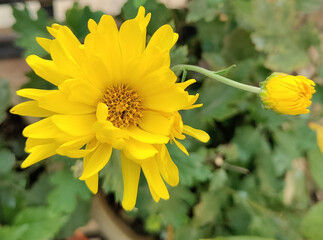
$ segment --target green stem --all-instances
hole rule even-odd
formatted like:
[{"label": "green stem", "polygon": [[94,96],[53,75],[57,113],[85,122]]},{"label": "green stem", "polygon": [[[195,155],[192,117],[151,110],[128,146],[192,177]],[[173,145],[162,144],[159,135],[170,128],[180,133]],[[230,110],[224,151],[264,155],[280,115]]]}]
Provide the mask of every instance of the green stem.
[{"label": "green stem", "polygon": [[261,90],[259,87],[252,86],[245,84],[240,83],[225,77],[217,74],[212,71],[205,69],[204,68],[192,65],[184,65],[178,64],[180,65],[175,65],[172,69],[173,71],[177,71],[182,70],[180,71],[187,70],[194,71],[204,75],[208,77],[216,80],[230,86],[243,90],[259,94]]}]

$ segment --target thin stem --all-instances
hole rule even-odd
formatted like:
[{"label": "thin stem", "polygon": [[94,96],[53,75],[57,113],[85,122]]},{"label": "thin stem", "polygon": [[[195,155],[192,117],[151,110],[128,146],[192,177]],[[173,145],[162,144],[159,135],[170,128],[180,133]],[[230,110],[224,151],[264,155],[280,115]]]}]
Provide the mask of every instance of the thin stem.
[{"label": "thin stem", "polygon": [[173,72],[174,71],[177,71],[182,70],[180,71],[188,70],[197,72],[204,75],[208,77],[216,80],[230,86],[243,90],[259,94],[261,90],[259,87],[252,86],[245,84],[240,83],[225,77],[217,74],[212,71],[205,69],[201,67],[190,65],[180,65],[182,64],[172,67]]}]

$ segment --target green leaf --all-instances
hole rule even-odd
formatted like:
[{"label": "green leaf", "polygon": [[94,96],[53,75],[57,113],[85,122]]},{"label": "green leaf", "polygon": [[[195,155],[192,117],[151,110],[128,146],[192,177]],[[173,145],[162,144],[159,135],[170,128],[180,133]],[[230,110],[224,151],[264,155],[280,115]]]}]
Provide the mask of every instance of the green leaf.
[{"label": "green leaf", "polygon": [[145,221],[145,230],[151,233],[156,233],[160,232],[162,225],[160,216],[156,214],[151,214]]},{"label": "green leaf", "polygon": [[78,199],[80,198],[84,200],[89,200],[91,196],[90,192],[87,188],[84,182],[79,180],[74,177],[72,172],[67,170],[56,172],[51,176],[51,183],[55,186],[52,192],[49,193],[48,198],[48,202],[51,209],[58,212],[69,213],[73,212],[77,205]]},{"label": "green leaf", "polygon": [[309,164],[310,171],[314,181],[322,191],[323,189],[323,163],[322,154],[318,148],[317,147],[310,151],[308,156]]},{"label": "green leaf", "polygon": [[[190,189],[180,184],[175,187],[169,188],[169,194],[171,197],[167,200],[160,200],[157,204],[152,198],[150,192],[147,185],[146,181],[140,181],[137,200],[136,205],[139,211],[137,212],[141,217],[141,218],[146,220],[144,226],[149,228],[147,230],[151,231],[157,228],[161,222],[163,228],[170,224],[176,229],[180,228],[183,224],[189,221],[189,214],[190,210],[196,201],[194,193],[192,193]],[[135,211],[131,213],[136,213]]]},{"label": "green leaf", "polygon": [[234,64],[229,67],[225,69],[213,72],[216,74],[225,76],[226,75],[233,69],[237,66]]},{"label": "green leaf", "polygon": [[105,193],[114,193],[115,195],[116,201],[121,202],[123,195],[123,182],[121,165],[120,156],[120,151],[116,150],[114,150],[110,158],[109,162],[104,168],[99,175],[103,177],[103,181],[102,188]]},{"label": "green leaf", "polygon": [[203,85],[199,92],[200,96],[200,100],[199,101],[203,103],[203,107],[201,111],[199,119],[204,119],[204,121],[212,122],[214,119],[218,121],[223,121],[232,117],[237,114],[241,111],[241,104],[243,104],[244,100],[248,97],[249,93],[233,88],[217,82],[214,80],[208,79],[202,83]]},{"label": "green leaf", "polygon": [[47,55],[46,51],[41,48],[36,41],[36,37],[41,37],[50,38],[50,34],[47,32],[46,28],[50,23],[46,12],[44,9],[40,8],[37,13],[37,19],[33,19],[30,14],[26,6],[21,10],[14,6],[13,7],[13,14],[16,21],[12,28],[19,34],[19,38],[17,39],[16,44],[24,49],[24,56],[27,57],[28,55],[35,54],[39,56],[43,57]]},{"label": "green leaf", "polygon": [[174,236],[174,240],[194,240],[199,239],[199,229],[198,229],[191,223],[186,225],[185,225],[181,227],[181,228],[176,231],[175,232]]},{"label": "green leaf", "polygon": [[217,154],[221,154],[219,155],[224,157],[223,158],[228,162],[236,162],[238,157],[238,148],[236,144],[232,143],[233,144],[227,144],[219,145],[215,150]]},{"label": "green leaf", "polygon": [[323,202],[318,203],[312,207],[310,209],[305,216],[301,224],[301,231],[304,236],[309,240],[316,240],[323,239],[323,227],[322,229],[323,223]]},{"label": "green leaf", "polygon": [[196,22],[202,19],[203,19],[208,22],[212,21],[219,14],[223,12],[224,12],[225,5],[225,1],[223,0],[215,0],[211,1],[205,0],[192,0],[190,1],[189,2],[189,12],[186,19],[187,22]]},{"label": "green leaf", "polygon": [[144,5],[147,1],[148,0],[134,0],[134,5],[136,8],[140,8],[139,7]]},{"label": "green leaf", "polygon": [[[256,158],[256,175],[258,179],[260,187],[257,192],[258,197],[267,196],[273,198],[277,196],[277,192],[282,190],[283,186],[283,182],[277,177],[277,171],[275,163],[273,160],[274,157],[270,147],[270,144],[264,136],[260,135],[259,139],[257,144],[258,150]],[[259,194],[259,189],[262,193],[262,195]]]},{"label": "green leaf", "polygon": [[210,179],[212,173],[210,167],[204,163],[207,153],[205,148],[201,148],[199,151],[192,153],[188,156],[183,153],[173,144],[168,144],[167,147],[174,162],[177,166],[179,170],[180,182],[184,185],[188,186],[192,186],[197,183],[206,181]]},{"label": "green leaf", "polygon": [[250,223],[251,218],[249,214],[244,208],[241,204],[239,204],[227,210],[228,220],[229,227],[233,229],[235,234],[247,234],[247,230]]},{"label": "green leaf", "polygon": [[200,239],[203,240],[276,240],[272,238],[267,238],[251,236],[234,236],[232,237],[221,237],[206,239]]},{"label": "green leaf", "polygon": [[[301,49],[297,46],[290,45],[289,48],[285,48],[288,50],[281,50],[277,53],[272,53],[272,51],[268,49],[268,56],[265,65],[268,68],[274,71],[279,71],[290,72],[294,70],[299,69],[305,66],[309,63],[309,57],[308,57],[306,49]],[[253,39],[256,46],[258,41],[263,41],[263,39],[258,39],[258,36],[254,36]],[[288,47],[288,43],[287,42],[282,48]]]},{"label": "green leaf", "polygon": [[23,234],[23,240],[37,240],[52,239],[59,230],[62,225],[64,224],[65,220],[60,214],[48,208],[44,207],[30,207],[21,211],[16,217],[14,221],[14,225],[19,226],[27,226],[26,230]]},{"label": "green leaf", "polygon": [[201,194],[201,199],[199,203],[194,207],[194,220],[198,222],[198,226],[203,226],[206,224],[210,224],[216,221],[216,219],[219,215],[221,207],[221,202],[219,196],[219,192],[209,191],[211,192],[205,192]]},{"label": "green leaf", "polygon": [[47,202],[47,197],[53,188],[53,187],[50,182],[50,177],[52,176],[47,173],[45,173],[41,175],[28,191],[27,194],[27,198],[28,204],[33,205],[45,205]]},{"label": "green leaf", "polygon": [[226,27],[224,23],[216,20],[211,22],[200,21],[196,23],[198,38],[199,41],[201,41],[201,45],[203,52],[202,57],[205,58],[205,55],[209,53],[217,54],[216,58],[221,59],[216,62],[222,62],[221,66],[217,66],[211,65],[213,69],[223,68],[227,66],[225,62],[223,61],[223,57],[218,53],[222,51],[223,45],[223,39],[225,38],[226,34]]},{"label": "green leaf", "polygon": [[282,131],[281,129],[277,129],[274,133],[274,137],[276,145],[278,145],[292,158],[296,158],[301,156],[301,154],[299,150],[298,149],[297,142],[295,138],[294,133],[291,131]]},{"label": "green leaf", "polygon": [[236,0],[231,2],[233,10],[236,20],[239,25],[240,26],[246,29],[251,29],[254,23],[253,22],[253,12],[252,3],[254,3],[250,0],[249,1],[241,0]]},{"label": "green leaf", "polygon": [[260,137],[261,137],[259,131],[255,128],[251,126],[244,126],[236,128],[234,137],[231,141],[236,144],[238,148],[238,160],[242,163],[246,164],[253,156],[258,153],[259,149],[259,145],[258,145]]},{"label": "green leaf", "polygon": [[307,34],[304,42],[304,34],[299,34],[299,29],[296,29],[297,24],[296,18],[298,20],[295,1],[285,1],[281,2],[273,1],[264,1],[252,0],[248,1],[238,0],[232,2],[237,16],[237,22],[240,26],[252,31],[251,37],[256,49],[260,52],[265,53],[266,57],[265,62],[266,67],[274,71],[290,72],[305,67],[309,62],[308,51],[309,45],[305,42],[309,40]]},{"label": "green leaf", "polygon": [[26,181],[25,176],[21,174],[17,174],[15,171],[10,174],[6,174],[5,178],[1,178],[0,183],[0,220],[1,224],[11,224],[14,218],[26,205],[25,193]]},{"label": "green leaf", "polygon": [[78,228],[85,225],[89,222],[91,213],[90,208],[91,206],[90,201],[79,201],[73,213],[72,213],[67,217],[66,221],[63,226],[60,230],[59,234],[57,234],[56,238],[59,239],[66,239],[71,236],[72,236],[74,231]]},{"label": "green leaf", "polygon": [[316,11],[322,7],[322,0],[305,0],[307,1],[301,0],[296,0],[297,7],[299,11],[301,11],[305,13],[310,13]]},{"label": "green leaf", "polygon": [[9,151],[10,150],[4,149],[0,149],[0,175],[8,173],[13,167],[15,162],[15,158],[14,154]]},{"label": "green leaf", "polygon": [[224,39],[224,41],[222,51],[223,56],[229,64],[231,64],[238,63],[246,59],[251,58],[255,58],[257,57],[257,53],[251,40],[250,33],[251,32],[244,30],[246,29],[239,28],[235,28],[229,35],[228,33]]},{"label": "green leaf", "polygon": [[124,5],[122,9],[122,13],[123,19],[129,19],[133,18],[137,15],[138,9],[138,5],[136,1],[140,1],[145,3],[141,6],[144,6],[146,10],[146,14],[150,12],[153,17],[151,19],[147,29],[148,34],[151,35],[161,26],[164,24],[168,24],[171,20],[171,10],[167,8],[164,4],[160,3],[155,0],[143,1],[145,0],[137,0],[135,1],[127,1]]},{"label": "green leaf", "polygon": [[99,22],[100,19],[103,14],[104,13],[100,11],[92,12],[88,6],[83,7],[83,8],[76,2],[75,2],[72,8],[66,11],[66,18],[65,22],[66,24],[80,41],[83,42],[85,37],[89,32],[87,26],[88,20],[92,18],[95,22]]},{"label": "green leaf", "polygon": [[[150,12],[153,17],[151,19],[147,28],[147,30],[148,34],[152,36],[155,31],[165,24],[171,24],[172,18],[172,14],[171,10],[166,7],[166,6],[158,1],[154,0],[148,0],[144,5],[145,8],[147,13]],[[174,26],[172,26],[174,30]]]},{"label": "green leaf", "polygon": [[[166,200],[167,201],[161,200],[158,204],[158,212],[165,227],[170,224],[172,225],[177,229],[184,223],[188,221],[189,219],[188,215],[191,208],[195,202],[195,195],[186,187],[180,185],[174,188],[169,188],[170,199]],[[176,209],[176,211],[173,210]]]},{"label": "green leaf", "polygon": [[174,48],[172,48],[170,52],[171,60],[171,66],[173,66],[179,64],[183,64],[188,62],[188,56],[187,58],[188,53],[188,49],[186,45],[185,46],[181,46]]},{"label": "green leaf", "polygon": [[316,136],[315,131],[311,130],[308,126],[308,124],[307,124],[309,120],[303,115],[304,116],[299,116],[299,118],[293,119],[292,129],[294,133],[295,138],[297,141],[297,148],[298,146],[300,152],[303,153],[313,149],[313,142],[316,142]]},{"label": "green leaf", "polygon": [[286,173],[285,181],[284,194],[284,203],[287,205],[291,206],[295,209],[304,210],[308,209],[310,203],[310,199],[308,193],[307,181],[306,176],[306,164],[305,159],[299,158],[300,159],[295,159],[292,164],[292,168]]},{"label": "green leaf", "polygon": [[210,180],[210,184],[209,189],[211,191],[216,191],[222,188],[227,184],[228,178],[226,171],[223,169],[219,169],[215,171],[214,171]]},{"label": "green leaf", "polygon": [[10,90],[9,81],[5,79],[0,79],[0,124],[5,120],[6,116],[7,116],[6,111],[9,106],[11,102]]},{"label": "green leaf", "polygon": [[28,227],[27,225],[24,225],[20,226],[0,226],[0,239],[7,240],[19,240],[24,239],[24,233],[27,231]]},{"label": "green leaf", "polygon": [[256,101],[258,102],[255,102],[249,106],[250,113],[250,117],[256,121],[257,121],[258,125],[264,125],[268,128],[272,130],[275,130],[281,126],[287,120],[288,116],[278,114],[270,110],[265,110],[261,104],[261,101]]}]

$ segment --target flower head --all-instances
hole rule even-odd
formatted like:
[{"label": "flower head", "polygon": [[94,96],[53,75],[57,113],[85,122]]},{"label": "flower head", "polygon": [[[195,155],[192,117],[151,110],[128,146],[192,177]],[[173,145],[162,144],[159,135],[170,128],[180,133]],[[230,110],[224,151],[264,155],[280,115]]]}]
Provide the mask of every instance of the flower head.
[{"label": "flower head", "polygon": [[308,108],[311,104],[312,93],[315,93],[315,88],[314,90],[315,83],[303,76],[295,76],[289,75],[282,73],[272,73],[266,80],[261,83],[261,91],[260,96],[265,108],[273,110],[278,113],[285,114],[294,115],[310,113],[309,112]]},{"label": "flower head", "polygon": [[120,150],[124,186],[123,207],[128,210],[132,209],[136,202],[139,177],[142,170],[147,180],[150,191],[155,201],[170,198],[165,183],[166,181],[171,187],[177,185],[179,181],[178,169],[172,160],[165,145],[169,142],[173,142],[188,155],[186,148],[177,139],[182,140],[188,134],[204,142],[209,140],[208,134],[183,124],[179,111],[202,106],[199,104],[194,105],[199,95],[189,95],[185,89],[196,80],[189,80],[183,83],[176,83],[177,77],[170,69],[170,50],[179,37],[169,25],[162,26],[155,32],[146,47],[146,28],[150,19],[150,14],[145,15],[145,9],[141,6],[136,17],[123,23],[119,30],[111,16],[104,15],[98,24],[91,19],[88,23],[89,33],[82,45],[68,27],[55,24],[47,28],[54,39],[37,38],[38,43],[50,54],[52,60],[46,60],[34,55],[28,57],[27,62],[37,75],[58,87],[54,90],[24,89],[17,92],[18,95],[31,99],[12,108],[10,113],[43,118],[39,121],[26,127],[22,134],[27,137],[25,150],[30,154],[22,164],[23,169],[53,155],[58,154],[74,158],[83,158],[83,172],[80,179],[85,181],[90,190],[95,194],[98,189],[98,173],[108,163],[113,149]]}]

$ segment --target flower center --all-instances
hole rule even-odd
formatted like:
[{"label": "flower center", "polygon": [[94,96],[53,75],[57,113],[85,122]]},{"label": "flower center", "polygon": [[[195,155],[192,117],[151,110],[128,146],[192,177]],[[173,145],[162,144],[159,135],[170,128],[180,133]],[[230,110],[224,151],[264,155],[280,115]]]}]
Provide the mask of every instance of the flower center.
[{"label": "flower center", "polygon": [[107,105],[108,109],[108,115],[107,120],[111,122],[116,127],[121,128],[125,128],[137,125],[142,116],[142,112],[143,108],[142,107],[141,100],[138,95],[137,92],[130,88],[127,84],[122,83],[120,84],[113,85],[107,89],[103,96],[101,100],[103,103]]}]

